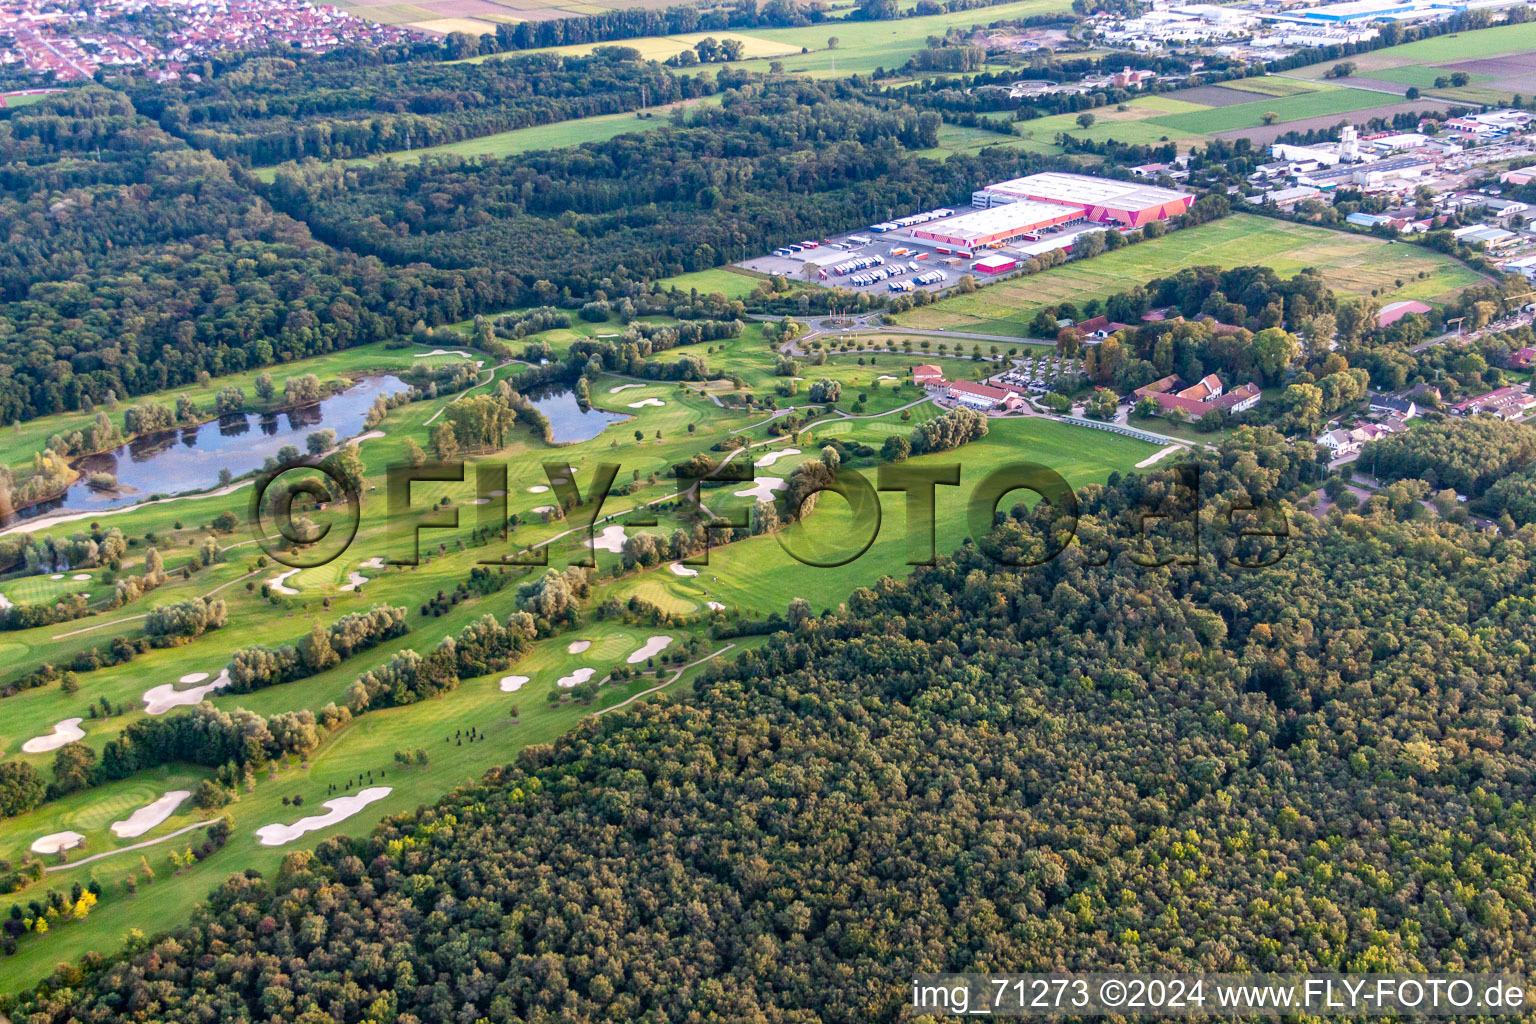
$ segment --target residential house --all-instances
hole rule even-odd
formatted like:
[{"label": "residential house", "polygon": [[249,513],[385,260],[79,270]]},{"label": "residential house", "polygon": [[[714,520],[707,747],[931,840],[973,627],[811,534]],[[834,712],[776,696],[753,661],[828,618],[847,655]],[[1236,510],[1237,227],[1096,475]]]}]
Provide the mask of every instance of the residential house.
[{"label": "residential house", "polygon": [[1412,419],[1418,412],[1418,406],[1410,399],[1372,393],[1369,396],[1369,408],[1371,412],[1390,416],[1404,421]]},{"label": "residential house", "polygon": [[1470,416],[1488,411],[1505,419],[1520,419],[1536,406],[1536,395],[1531,394],[1525,384],[1513,386],[1507,386],[1457,403],[1450,408],[1455,415]]},{"label": "residential house", "polygon": [[1353,438],[1350,431],[1342,429],[1333,429],[1316,438],[1316,442],[1324,447],[1328,448],[1340,456],[1358,453],[1360,449],[1360,443]]},{"label": "residential house", "polygon": [[1175,375],[1170,375],[1136,390],[1134,394],[1138,399],[1145,398],[1151,399],[1165,415],[1179,411],[1186,419],[1197,420],[1212,411],[1220,410],[1234,414],[1245,411],[1257,404],[1261,396],[1260,390],[1255,383],[1247,383],[1227,393],[1216,374],[1209,374],[1193,385],[1180,388],[1181,380]]}]

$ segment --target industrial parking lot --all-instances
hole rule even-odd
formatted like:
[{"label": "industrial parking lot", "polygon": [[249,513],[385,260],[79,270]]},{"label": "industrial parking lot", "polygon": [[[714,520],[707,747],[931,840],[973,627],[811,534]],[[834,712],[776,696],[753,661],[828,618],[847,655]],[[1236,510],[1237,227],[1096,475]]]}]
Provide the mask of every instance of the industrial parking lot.
[{"label": "industrial parking lot", "polygon": [[777,248],[774,252],[737,264],[749,270],[865,292],[898,293],[946,291],[968,272],[980,283],[1014,271],[1031,258],[1052,254],[1071,254],[1079,236],[1107,231],[1130,232],[1155,221],[1164,221],[1188,211],[1194,195],[1144,183],[1057,172],[1043,172],[984,186],[973,193],[968,204],[922,211],[830,238],[811,238]]},{"label": "industrial parking lot", "polygon": [[[822,239],[811,239],[815,246],[785,255],[772,253],[740,262],[739,266],[765,274],[778,274],[800,281],[811,280],[828,287],[838,287],[850,290],[891,294],[893,283],[904,282],[911,287],[898,290],[941,292],[953,286],[963,273],[973,273],[970,260],[955,256],[953,247],[943,247],[913,240],[907,231],[876,233],[864,230]],[[877,257],[883,262],[840,275],[832,268],[867,257]],[[922,283],[917,280],[935,272],[943,272],[943,278]]]}]

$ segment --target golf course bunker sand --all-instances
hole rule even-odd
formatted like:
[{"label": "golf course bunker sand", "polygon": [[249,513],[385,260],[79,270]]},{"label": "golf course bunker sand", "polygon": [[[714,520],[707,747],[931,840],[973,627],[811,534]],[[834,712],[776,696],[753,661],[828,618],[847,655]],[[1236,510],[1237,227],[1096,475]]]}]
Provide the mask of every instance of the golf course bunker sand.
[{"label": "golf course bunker sand", "polygon": [[1145,468],[1152,465],[1167,456],[1176,452],[1184,450],[1185,445],[1173,444],[1164,448],[1155,454],[1137,463],[1135,468]]},{"label": "golf course bunker sand", "polygon": [[360,563],[359,568],[365,568],[382,569],[386,566],[381,556],[374,556]]},{"label": "golf course bunker sand", "polygon": [[784,489],[787,485],[786,481],[780,478],[770,477],[758,478],[751,487],[733,492],[735,496],[746,497],[752,497],[758,500],[771,500],[775,491]]},{"label": "golf course bunker sand", "polygon": [[51,734],[30,739],[22,745],[21,750],[25,753],[33,754],[54,751],[68,743],[83,739],[85,733],[78,727],[83,719],[76,717],[63,720],[55,725]]},{"label": "golf course bunker sand", "polygon": [[298,595],[301,591],[286,586],[284,581],[302,571],[296,567],[269,579],[267,583],[273,592],[284,595]]},{"label": "golf course bunker sand", "polygon": [[684,565],[680,562],[674,562],[669,565],[670,571],[676,575],[684,577],[696,577],[698,574],[698,570]]},{"label": "golf course bunker sand", "polygon": [[666,649],[673,641],[673,637],[666,635],[656,635],[650,637],[644,646],[627,657],[628,664],[636,664],[642,662]]},{"label": "golf course bunker sand", "polygon": [[536,506],[531,509],[532,513],[539,514],[554,512],[554,506],[542,505],[540,506]]},{"label": "golf course bunker sand", "polygon": [[577,640],[569,643],[567,648],[568,654],[577,654],[582,653],[589,649],[592,645],[591,640]]},{"label": "golf course bunker sand", "polygon": [[604,528],[597,537],[588,539],[587,544],[594,550],[603,550],[614,553],[618,553],[623,551],[626,536],[624,526],[611,525]]},{"label": "golf course bunker sand", "polygon": [[[212,682],[182,690],[177,690],[174,684],[163,684],[145,691],[142,697],[146,705],[146,713],[150,715],[159,715],[176,707],[199,704],[209,693],[228,686],[231,681],[226,668]],[[182,677],[184,682],[196,677],[207,678],[207,673],[195,673]]]},{"label": "golf course bunker sand", "polygon": [[726,605],[722,603],[714,601],[707,601],[707,605],[710,610],[719,611],[726,609]]},{"label": "golf course bunker sand", "polygon": [[471,358],[471,353],[461,350],[452,350],[436,349],[428,353],[419,353],[415,354],[414,358],[427,358],[435,356],[452,355],[460,356],[466,359]]},{"label": "golf course bunker sand", "polygon": [[666,404],[664,401],[656,398],[646,398],[635,402],[628,403],[628,407],[632,408],[653,407],[661,407]]},{"label": "golf course bunker sand", "polygon": [[528,682],[530,677],[521,675],[510,675],[504,677],[500,680],[499,687],[502,692],[515,692]]},{"label": "golf course bunker sand", "polygon": [[196,684],[201,683],[208,679],[210,674],[206,672],[193,672],[180,677],[178,682],[182,684]]},{"label": "golf course bunker sand", "polygon": [[114,822],[110,827],[113,834],[120,838],[137,838],[167,820],[181,803],[191,796],[191,792],[184,790],[172,790],[153,802],[137,809],[125,820]]},{"label": "golf course bunker sand", "polygon": [[642,388],[648,385],[637,383],[627,383],[610,388],[609,394],[615,394],[629,389]]},{"label": "golf course bunker sand", "polygon": [[76,574],[71,577],[73,581],[89,581],[92,577],[88,574]]},{"label": "golf course bunker sand", "polygon": [[306,833],[338,823],[354,815],[371,803],[388,796],[392,791],[392,787],[370,787],[356,794],[325,801],[324,806],[330,809],[327,814],[303,818],[291,825],[276,823],[263,826],[255,831],[262,846],[279,846],[298,838]]},{"label": "golf course bunker sand", "polygon": [[877,378],[877,380],[896,380],[901,379],[891,375],[882,375]]},{"label": "golf course bunker sand", "polygon": [[560,678],[557,682],[557,686],[564,688],[572,688],[588,681],[595,673],[595,668],[585,667],[576,670],[570,675]]},{"label": "golf course bunker sand", "polygon": [[78,845],[84,840],[84,836],[79,833],[71,831],[64,831],[43,836],[33,842],[30,847],[31,852],[38,854],[55,854],[65,850],[73,848]]},{"label": "golf course bunker sand", "polygon": [[791,447],[782,450],[770,452],[766,454],[755,462],[754,466],[760,468],[766,468],[770,467],[778,460],[791,456],[801,454],[801,450]]},{"label": "golf course bunker sand", "polygon": [[349,582],[341,586],[338,590],[345,591],[354,591],[359,587],[369,582],[369,579],[356,571],[350,571],[348,577]]},{"label": "golf course bunker sand", "polygon": [[529,493],[538,494],[549,492],[549,487],[546,485],[534,485],[527,489]]},{"label": "golf course bunker sand", "polygon": [[60,573],[61,574],[54,574],[50,576],[50,580],[60,580],[64,578],[64,574]]}]

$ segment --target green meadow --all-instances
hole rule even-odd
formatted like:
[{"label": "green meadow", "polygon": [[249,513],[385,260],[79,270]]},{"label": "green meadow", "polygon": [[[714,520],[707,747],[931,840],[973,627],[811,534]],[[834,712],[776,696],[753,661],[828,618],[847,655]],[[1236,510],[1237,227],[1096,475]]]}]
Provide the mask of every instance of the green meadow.
[{"label": "green meadow", "polygon": [[[1400,299],[1441,300],[1479,279],[1473,271],[1443,255],[1419,247],[1246,214],[1234,215],[1082,261],[1073,261],[1034,275],[1008,279],[963,296],[955,296],[894,317],[897,324],[914,328],[947,329],[1027,337],[1034,312],[1044,305],[1106,297],[1186,267],[1267,265],[1287,277],[1307,267],[1321,268],[1335,291],[1376,298],[1383,304]],[[1386,245],[1393,246],[1390,259],[1383,258]]]}]

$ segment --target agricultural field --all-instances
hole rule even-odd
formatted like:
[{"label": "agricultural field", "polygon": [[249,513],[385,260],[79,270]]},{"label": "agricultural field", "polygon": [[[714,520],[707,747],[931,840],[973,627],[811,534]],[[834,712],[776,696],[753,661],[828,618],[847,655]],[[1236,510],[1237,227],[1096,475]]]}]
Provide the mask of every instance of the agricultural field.
[{"label": "agricultural field", "polygon": [[[1506,104],[1514,94],[1530,95],[1536,92],[1536,22],[1444,35],[1348,57],[1356,66],[1352,79],[1419,87],[1425,97],[1467,103]],[[1286,78],[1321,80],[1339,61],[1327,61],[1286,72]],[[1447,79],[1456,71],[1469,75],[1470,85],[1435,87],[1436,79]],[[1339,80],[1340,84],[1349,85],[1351,77]]]},{"label": "agricultural field", "polygon": [[1167,129],[1208,134],[1254,127],[1264,124],[1267,116],[1274,113],[1275,124],[1334,114],[1347,114],[1379,106],[1388,98],[1379,93],[1343,88],[1331,88],[1295,95],[1276,97],[1204,110],[1174,113],[1152,119],[1151,124]]},{"label": "agricultural field", "polygon": [[[506,557],[543,549],[554,569],[590,559],[596,585],[579,612],[503,671],[468,680],[432,699],[358,714],[307,754],[263,766],[233,802],[217,812],[176,795],[197,792],[214,770],[173,763],[62,796],[0,823],[0,859],[16,866],[37,857],[48,874],[12,897],[27,900],[54,886],[95,880],[104,894],[88,918],[25,937],[6,965],[4,991],[27,985],[86,950],[113,951],[132,928],[151,935],[179,923],[218,880],[236,870],[276,871],[283,855],[339,833],[357,834],[516,756],[524,745],[550,742],[585,718],[687,683],[710,662],[762,642],[762,637],[717,638],[714,625],[780,614],[799,596],[819,612],[845,601],[852,590],[926,557],[926,542],[909,540],[902,501],[882,499],[882,522],[868,550],[831,570],[795,562],[773,536],[716,547],[706,557],[624,571],[622,541],[641,532],[664,537],[686,522],[670,468],[732,436],[749,447],[731,460],[756,464],[756,481],[708,484],[700,498],[717,516],[742,516],[829,441],[877,449],[892,434],[906,434],[941,411],[909,379],[913,364],[937,361],[953,379],[976,379],[1007,356],[993,347],[890,335],[812,341],[794,381],[775,373],[779,356],[755,322],[740,337],[657,353],[660,362],[693,353],[732,378],[704,385],[603,374],[590,378],[592,412],[550,410],[561,430],[581,430],[596,416],[610,421],[581,440],[546,440],[519,423],[500,449],[475,455],[461,482],[417,483],[413,507],[439,504],[458,516],[456,528],[420,530],[420,564],[409,565],[412,527],[383,508],[387,468],[406,462],[408,439],[425,448],[452,395],[401,404],[356,443],[365,478],[357,535],[338,557],[296,572],[269,559],[248,528],[214,529],[221,512],[245,520],[250,490],[237,487],[104,513],[22,523],[34,537],[60,539],[114,525],[129,539],[118,578],[144,572],[151,547],[162,554],[168,578],[149,595],[113,608],[105,569],[10,573],[0,580],[0,594],[16,605],[44,604],[81,589],[97,604],[86,618],[6,632],[0,639],[0,683],[146,633],[145,614],[152,608],[198,596],[227,603],[228,624],[181,646],[152,648],[127,663],[80,672],[70,688],[54,682],[4,697],[0,751],[49,775],[57,745],[73,736],[97,754],[131,724],[158,714],[178,716],[201,697],[227,713],[241,708],[264,717],[344,703],[354,680],[406,650],[427,651],[487,613],[503,620],[517,607],[517,588],[544,573],[541,566],[503,564]],[[961,489],[942,494],[936,531],[940,552],[952,550],[970,534],[963,485],[1009,460],[1045,461],[1077,485],[1132,468],[1155,446],[1032,416],[995,419],[990,435],[962,450],[912,460],[964,463]],[[298,643],[313,628],[380,604],[406,608],[410,631],[299,680],[240,694],[205,689],[239,647]],[[524,363],[495,364],[470,348],[470,324],[439,330],[426,347],[357,349],[277,368],[275,380],[303,371],[337,381],[471,358],[483,364],[472,393],[528,370]],[[556,512],[547,463],[568,466],[584,495],[600,463],[618,463],[617,486],[600,508]],[[858,533],[847,507],[828,497],[799,541],[824,554]],[[389,792],[345,817],[273,846],[263,843],[362,790]],[[619,335],[623,326],[611,320],[529,336],[560,354],[576,339]],[[182,853],[202,845],[202,828],[221,813],[233,822],[229,843],[200,862]],[[435,603],[486,563],[507,585]],[[843,386],[835,407],[808,409],[808,385],[825,377]],[[6,439],[13,460],[64,420],[56,417]],[[84,838],[68,855],[29,853],[32,843],[67,832]],[[742,275],[714,272],[677,279],[679,287],[722,290]],[[480,466],[505,473],[496,501],[479,497]],[[250,374],[185,389],[201,405],[234,379],[249,390]],[[797,431],[775,435],[775,422],[790,411],[810,418]],[[395,753],[426,750],[427,764],[399,765]],[[879,461],[867,457],[848,467],[873,480]],[[629,610],[599,618],[595,609],[612,597]],[[217,556],[207,563],[197,555],[210,537]],[[507,526],[506,540],[474,531]]]},{"label": "agricultural field", "polygon": [[956,153],[972,153],[996,144],[1043,154],[1057,154],[1062,151],[1056,140],[1062,134],[1092,142],[1116,141],[1144,146],[1173,142],[1183,151],[1206,143],[1214,136],[1259,128],[1272,115],[1274,133],[1297,123],[1337,114],[1366,113],[1397,103],[1395,96],[1323,83],[1265,76],[1147,96],[1118,107],[1100,107],[1087,112],[1093,120],[1085,129],[1074,112],[1012,123],[1012,135],[951,125],[940,128],[939,146],[925,153],[940,159]]},{"label": "agricultural field", "polygon": [[664,8],[670,4],[661,0],[513,0],[417,0],[413,3],[404,3],[393,0],[341,0],[335,6],[356,16],[384,24],[405,26],[443,35],[453,32],[465,32],[476,35],[494,31],[497,24],[534,20],[549,20],[630,8]]},{"label": "agricultural field", "polygon": [[777,58],[800,53],[802,47],[756,34],[745,34],[734,30],[715,33],[702,32],[678,35],[644,37],[640,39],[556,47],[545,51],[566,55],[585,55],[598,47],[619,45],[637,50],[643,59],[663,61],[685,50],[695,48],[697,44],[707,38],[712,38],[720,42],[735,40],[741,44],[744,59]]},{"label": "agricultural field", "polygon": [[[872,22],[827,21],[800,28],[760,28],[744,34],[736,31],[620,40],[608,45],[632,46],[651,59],[667,59],[710,34],[719,39],[736,36],[746,46],[744,59],[732,65],[762,71],[767,60],[783,61],[786,71],[830,78],[902,67],[933,35],[941,36],[952,26],[986,25],[999,21],[1070,10],[1070,0],[1016,0],[1010,3],[963,12]],[[590,50],[590,46],[552,48],[557,52]]]},{"label": "agricultural field", "polygon": [[[1235,215],[1080,262],[1074,261],[1029,277],[1015,278],[896,316],[899,325],[917,328],[957,330],[1026,337],[1034,312],[1044,305],[1104,297],[1189,266],[1211,265],[1225,268],[1259,264],[1271,266],[1284,277],[1309,266],[1324,269],[1330,286],[1339,292],[1374,297],[1383,304],[1401,299],[1442,300],[1479,279],[1475,273],[1442,255],[1408,245],[1244,214]],[[1395,245],[1389,261],[1382,258],[1382,246]]]}]

